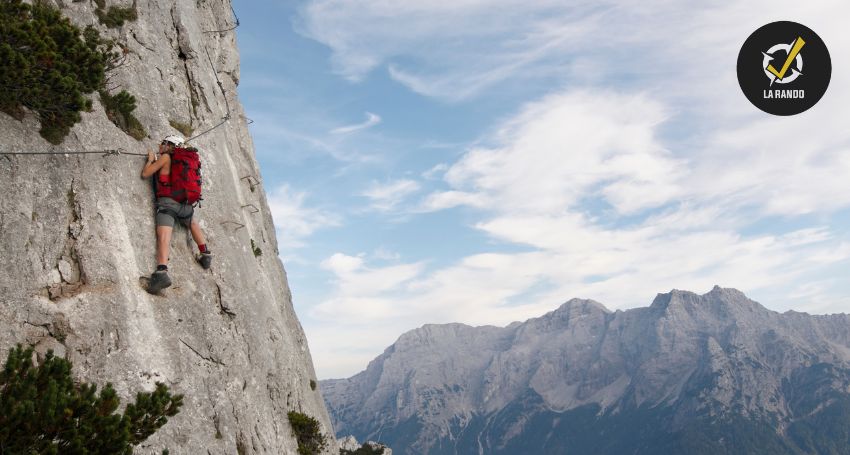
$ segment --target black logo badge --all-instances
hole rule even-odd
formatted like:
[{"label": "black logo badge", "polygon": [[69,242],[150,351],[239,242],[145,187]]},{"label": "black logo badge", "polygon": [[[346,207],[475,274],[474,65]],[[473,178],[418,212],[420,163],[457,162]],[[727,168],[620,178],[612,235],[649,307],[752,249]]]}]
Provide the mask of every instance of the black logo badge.
[{"label": "black logo badge", "polygon": [[744,43],[738,56],[737,67],[738,81],[743,92],[752,104],[767,113],[784,116],[798,114],[807,110],[816,104],[826,92],[831,76],[831,60],[825,44],[816,33],[804,25],[788,21],[779,21],[762,26],[750,35]]}]

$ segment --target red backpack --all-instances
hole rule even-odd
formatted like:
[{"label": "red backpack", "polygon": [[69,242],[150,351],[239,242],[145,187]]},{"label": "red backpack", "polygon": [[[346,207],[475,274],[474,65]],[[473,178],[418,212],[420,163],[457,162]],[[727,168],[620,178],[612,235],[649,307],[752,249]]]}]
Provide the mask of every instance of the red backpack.
[{"label": "red backpack", "polygon": [[202,181],[201,172],[201,165],[198,151],[195,147],[181,148],[177,147],[174,151],[171,157],[170,178],[171,189],[170,187],[171,198],[179,202],[186,202],[193,205],[202,199],[201,194]]}]

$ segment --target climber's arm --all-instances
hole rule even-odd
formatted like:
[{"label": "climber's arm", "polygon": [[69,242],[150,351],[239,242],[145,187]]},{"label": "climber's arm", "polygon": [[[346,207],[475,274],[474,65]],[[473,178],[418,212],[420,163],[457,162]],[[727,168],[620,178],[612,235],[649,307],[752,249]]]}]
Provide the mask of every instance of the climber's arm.
[{"label": "climber's arm", "polygon": [[149,151],[147,160],[146,164],[142,170],[141,174],[141,178],[147,178],[151,176],[170,163],[170,159],[169,155],[165,154],[161,155],[157,160],[153,152]]}]

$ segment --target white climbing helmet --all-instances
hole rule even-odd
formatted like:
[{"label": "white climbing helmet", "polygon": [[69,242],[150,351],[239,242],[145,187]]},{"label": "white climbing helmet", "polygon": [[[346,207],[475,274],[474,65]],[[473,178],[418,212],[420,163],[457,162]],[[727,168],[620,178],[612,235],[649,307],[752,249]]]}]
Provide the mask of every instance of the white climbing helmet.
[{"label": "white climbing helmet", "polygon": [[163,140],[163,142],[167,142],[170,143],[175,146],[179,146],[183,144],[185,142],[183,138],[179,136],[173,135],[167,135]]}]

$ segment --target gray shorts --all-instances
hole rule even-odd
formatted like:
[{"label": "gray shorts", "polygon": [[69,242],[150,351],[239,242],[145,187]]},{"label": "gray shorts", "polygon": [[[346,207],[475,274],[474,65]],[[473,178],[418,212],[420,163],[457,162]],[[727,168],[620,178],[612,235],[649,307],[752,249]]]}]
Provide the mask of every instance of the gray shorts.
[{"label": "gray shorts", "polygon": [[179,220],[184,226],[189,227],[192,221],[194,210],[193,205],[186,203],[181,203],[167,197],[159,197],[156,202],[156,217],[155,215],[156,226],[168,226],[174,228],[175,220]]}]

